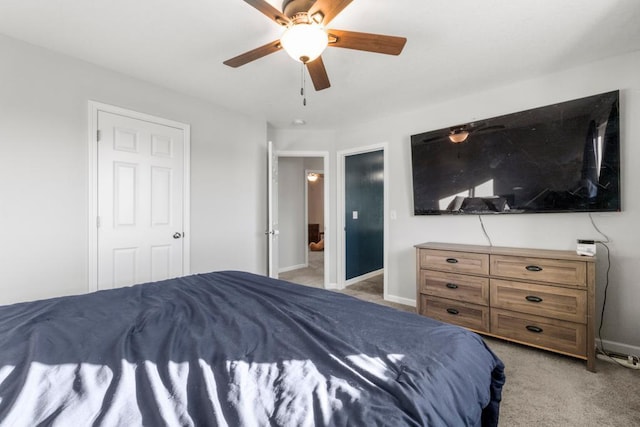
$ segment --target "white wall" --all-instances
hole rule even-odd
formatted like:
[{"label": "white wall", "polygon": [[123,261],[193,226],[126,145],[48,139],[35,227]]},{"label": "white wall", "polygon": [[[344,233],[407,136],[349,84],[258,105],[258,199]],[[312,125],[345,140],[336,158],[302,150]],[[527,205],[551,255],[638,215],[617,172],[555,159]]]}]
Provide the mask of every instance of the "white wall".
[{"label": "white wall", "polygon": [[[382,142],[389,143],[390,179],[390,210],[397,211],[397,219],[390,223],[388,282],[388,294],[404,298],[415,299],[415,257],[413,245],[428,241],[437,241],[487,245],[477,216],[460,216],[422,217],[412,215],[412,199],[410,157],[410,135],[417,133],[582,97],[617,89],[621,89],[622,179],[623,213],[593,213],[595,224],[613,240],[610,244],[612,264],[605,319],[602,334],[604,340],[635,347],[636,354],[640,347],[640,284],[637,271],[640,260],[640,251],[636,248],[640,221],[640,192],[637,185],[640,180],[640,169],[636,165],[640,155],[640,52],[498,88],[489,89],[443,103],[430,105],[426,101],[423,109],[375,119],[368,123],[360,123],[336,133],[336,150]],[[484,216],[483,220],[494,245],[506,246],[575,250],[576,238],[604,239],[592,227],[588,214],[571,214],[536,214],[501,216]],[[602,305],[607,263],[603,247],[598,247],[597,313]]]},{"label": "white wall", "polygon": [[278,246],[278,260],[280,272],[287,271],[305,266],[306,261],[306,249],[304,228],[306,223],[304,216],[305,212],[304,195],[304,158],[286,157],[279,157],[278,162],[278,223],[279,227]]},{"label": "white wall", "polygon": [[99,67],[5,37],[0,35],[2,62],[0,69],[0,222],[2,229],[0,252],[0,304],[61,295],[87,292],[88,208],[88,100],[93,100],[191,124],[191,268],[194,273],[222,269],[239,269],[264,273],[266,269],[266,241],[263,233],[266,226],[266,192],[264,180],[266,173],[266,125],[264,120],[247,117]]}]

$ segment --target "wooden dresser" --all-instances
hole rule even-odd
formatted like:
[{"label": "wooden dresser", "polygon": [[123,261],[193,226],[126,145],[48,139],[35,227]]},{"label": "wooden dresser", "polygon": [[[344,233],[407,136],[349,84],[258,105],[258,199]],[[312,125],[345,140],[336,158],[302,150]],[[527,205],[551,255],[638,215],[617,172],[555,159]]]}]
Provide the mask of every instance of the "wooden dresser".
[{"label": "wooden dresser", "polygon": [[483,334],[553,351],[586,360],[588,370],[595,371],[595,338],[594,331],[595,309],[595,258],[579,256],[575,252],[567,251],[513,248],[437,243],[416,244],[417,260],[417,309],[419,314],[465,327]]}]

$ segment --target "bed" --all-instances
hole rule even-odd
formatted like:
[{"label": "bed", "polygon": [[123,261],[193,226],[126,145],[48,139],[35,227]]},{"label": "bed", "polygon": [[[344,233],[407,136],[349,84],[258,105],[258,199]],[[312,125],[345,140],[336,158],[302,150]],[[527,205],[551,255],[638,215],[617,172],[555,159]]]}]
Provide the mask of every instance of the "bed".
[{"label": "bed", "polygon": [[245,272],[220,271],[93,293],[16,304],[0,307],[0,425],[205,426],[496,426],[504,376],[503,365],[478,335],[451,325],[328,290],[312,288]]}]

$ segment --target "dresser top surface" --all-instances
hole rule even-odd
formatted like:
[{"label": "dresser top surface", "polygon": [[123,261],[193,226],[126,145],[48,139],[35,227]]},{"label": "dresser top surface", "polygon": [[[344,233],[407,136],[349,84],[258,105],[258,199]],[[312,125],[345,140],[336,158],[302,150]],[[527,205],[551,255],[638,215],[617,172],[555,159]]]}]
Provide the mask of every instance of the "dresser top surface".
[{"label": "dresser top surface", "polygon": [[555,259],[572,260],[586,262],[596,262],[596,257],[583,256],[579,255],[574,251],[526,248],[506,247],[478,245],[459,244],[436,242],[427,242],[415,245],[416,249],[429,249],[450,251],[467,252],[495,255],[502,255],[545,258]]}]

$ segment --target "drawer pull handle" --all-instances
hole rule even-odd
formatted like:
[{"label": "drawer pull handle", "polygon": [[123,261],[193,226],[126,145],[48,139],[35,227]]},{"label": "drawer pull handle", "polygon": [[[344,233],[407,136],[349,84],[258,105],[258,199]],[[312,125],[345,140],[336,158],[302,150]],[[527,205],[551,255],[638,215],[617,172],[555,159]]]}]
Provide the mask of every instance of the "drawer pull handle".
[{"label": "drawer pull handle", "polygon": [[539,327],[531,325],[527,325],[526,328],[528,331],[536,333],[542,333],[543,331],[543,329]]},{"label": "drawer pull handle", "polygon": [[454,264],[458,263],[458,260],[454,258],[447,258],[446,261],[448,263]]},{"label": "drawer pull handle", "polygon": [[535,296],[526,296],[526,300],[530,302],[539,303],[543,301],[543,299],[539,297]]},{"label": "drawer pull handle", "polygon": [[455,309],[451,308],[447,308],[446,311],[450,314],[454,315],[458,315],[459,313],[459,311]]},{"label": "drawer pull handle", "polygon": [[525,267],[526,269],[527,270],[533,272],[538,272],[544,270],[540,267],[535,265],[530,265]]},{"label": "drawer pull handle", "polygon": [[447,283],[446,286],[447,288],[452,289],[457,289],[458,287],[458,285],[451,283]]}]

